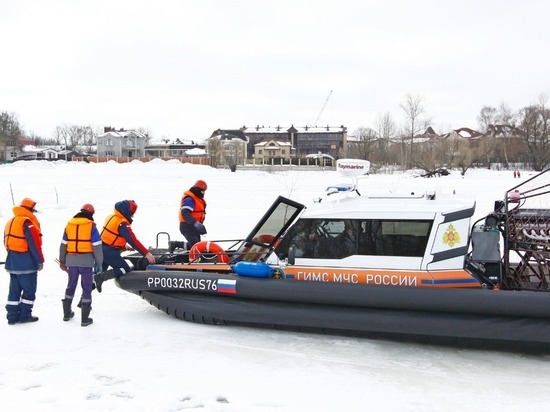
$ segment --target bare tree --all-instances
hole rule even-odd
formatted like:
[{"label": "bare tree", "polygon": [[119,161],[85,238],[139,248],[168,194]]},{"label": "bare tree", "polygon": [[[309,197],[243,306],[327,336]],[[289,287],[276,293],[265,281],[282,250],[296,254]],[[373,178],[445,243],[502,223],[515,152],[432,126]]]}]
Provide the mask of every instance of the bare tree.
[{"label": "bare tree", "polygon": [[376,122],[376,126],[378,131],[378,143],[379,161],[384,164],[388,162],[389,156],[388,149],[391,141],[397,134],[397,127],[393,119],[391,114],[388,112],[384,114],[379,114],[378,118]]},{"label": "bare tree", "polygon": [[[497,116],[497,120],[499,124],[508,126],[507,129],[513,130],[515,127],[515,117],[513,112],[511,108],[505,103],[501,102],[498,112]],[[502,147],[505,165],[507,169],[509,164],[508,151],[508,144],[509,136],[504,136]]]},{"label": "bare tree", "polygon": [[508,154],[508,144],[510,137],[506,133],[507,130],[515,130],[515,115],[510,107],[502,101],[498,108],[490,106],[483,106],[478,117],[478,122],[482,131],[486,134],[493,134],[497,131],[499,131],[499,140],[501,144],[499,144],[504,160],[505,166],[507,168],[510,160]]},{"label": "bare tree", "polygon": [[429,177],[439,175],[446,171],[446,169],[454,165],[454,160],[458,153],[460,139],[449,137],[433,137],[427,141],[417,144],[414,152],[411,158],[411,165],[425,171],[425,176]]},{"label": "bare tree", "polygon": [[56,127],[55,135],[56,139],[60,144],[64,145],[67,150],[72,150],[78,146],[91,147],[94,143],[94,134],[92,129],[90,126],[68,125],[62,125]]},{"label": "bare tree", "polygon": [[134,129],[138,132],[144,135],[145,137],[145,143],[148,144],[151,140],[153,136],[151,132],[148,128],[142,127],[138,127],[140,128]]},{"label": "bare tree", "polygon": [[13,138],[23,134],[23,131],[20,123],[17,117],[17,114],[8,112],[3,110],[0,114],[0,138]]},{"label": "bare tree", "polygon": [[372,156],[376,148],[378,137],[375,131],[369,128],[361,127],[354,132],[354,134],[356,137],[356,141],[351,144],[348,151],[350,157],[368,160],[372,160]]},{"label": "bare tree", "polygon": [[550,110],[546,105],[548,98],[546,95],[540,95],[538,103],[524,108],[519,111],[519,127],[529,150],[534,169],[540,171],[547,167],[550,163]]},{"label": "bare tree", "polygon": [[407,132],[403,136],[402,142],[403,146],[403,152],[405,155],[405,137],[410,137],[410,154],[411,160],[413,155],[413,146],[414,136],[419,132],[426,129],[430,124],[432,120],[422,120],[421,117],[424,113],[424,108],[422,104],[423,98],[419,95],[406,94],[404,102],[399,105],[405,113],[408,120]]},{"label": "bare tree", "polygon": [[415,151],[411,154],[410,162],[411,166],[425,171],[427,176],[431,176],[435,174],[436,170],[439,166],[440,162],[437,155],[439,150],[436,146],[438,143],[434,140],[430,142],[423,142],[422,144],[418,144]]},{"label": "bare tree", "polygon": [[510,125],[510,126],[514,125],[515,121],[515,116],[512,109],[505,102],[501,102],[499,106],[497,115],[496,119],[498,123],[505,125]]},{"label": "bare tree", "polygon": [[216,137],[211,137],[206,141],[207,147],[207,151],[209,158],[210,162],[210,166],[214,167],[214,168],[218,167],[221,163],[222,155],[222,144],[220,139]]},{"label": "bare tree", "polygon": [[8,147],[17,145],[17,138],[24,133],[23,131],[16,114],[5,111],[1,111],[0,114],[0,160],[6,160],[8,157]]},{"label": "bare tree", "polygon": [[477,118],[480,130],[483,133],[487,133],[491,126],[496,123],[497,113],[497,109],[491,106],[483,106]]},{"label": "bare tree", "polygon": [[487,167],[490,167],[491,160],[495,153],[498,146],[498,139],[493,136],[489,135],[484,135],[479,141],[477,149],[477,157],[476,155],[478,161],[483,161]]},{"label": "bare tree", "polygon": [[478,157],[478,151],[469,144],[471,143],[466,140],[457,139],[457,145],[456,152],[454,158],[454,165],[461,170],[461,175],[464,176],[468,169],[477,161]]},{"label": "bare tree", "polygon": [[447,137],[440,137],[436,139],[434,150],[435,157],[437,164],[436,166],[443,167],[451,167],[454,165],[456,156],[457,156],[460,143],[463,139],[459,137],[453,137],[449,136]]}]

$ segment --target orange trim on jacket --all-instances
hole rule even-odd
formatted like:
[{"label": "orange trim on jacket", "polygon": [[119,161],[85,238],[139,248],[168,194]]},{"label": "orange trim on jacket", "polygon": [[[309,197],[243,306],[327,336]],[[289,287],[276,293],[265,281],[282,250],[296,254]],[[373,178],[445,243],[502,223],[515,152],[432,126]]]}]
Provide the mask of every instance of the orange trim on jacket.
[{"label": "orange trim on jacket", "polygon": [[87,218],[79,217],[77,218],[72,218],[68,223],[65,230],[67,238],[67,253],[89,253],[93,252],[93,246],[91,240],[92,229],[94,223]]},{"label": "orange trim on jacket", "polygon": [[125,246],[127,242],[125,238],[119,234],[119,228],[120,224],[125,223],[130,226],[128,219],[121,214],[117,209],[113,214],[107,217],[103,229],[101,233],[101,239],[104,244],[117,248],[121,248]]},{"label": "orange trim on jacket", "polygon": [[186,222],[181,212],[181,208],[183,205],[185,197],[190,197],[194,200],[195,204],[194,210],[190,212],[192,217],[198,222],[203,223],[205,219],[206,209],[206,202],[204,199],[197,196],[189,190],[184,193],[180,205],[179,222],[191,223],[190,222]]}]

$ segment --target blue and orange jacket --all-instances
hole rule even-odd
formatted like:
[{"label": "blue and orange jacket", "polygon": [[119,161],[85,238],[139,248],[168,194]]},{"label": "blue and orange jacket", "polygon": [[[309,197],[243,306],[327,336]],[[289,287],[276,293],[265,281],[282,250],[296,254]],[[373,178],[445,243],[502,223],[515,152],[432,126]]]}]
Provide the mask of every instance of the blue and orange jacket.
[{"label": "blue and orange jacket", "polygon": [[[183,223],[193,224],[197,221],[203,223],[205,219],[206,209],[206,202],[204,199],[197,196],[190,190],[184,192],[181,202],[179,217],[179,221]],[[181,212],[185,209],[189,209],[192,221],[187,221],[185,218],[184,213]]]},{"label": "blue and orange jacket", "polygon": [[20,206],[15,206],[13,209],[14,217],[7,222],[4,232],[4,244],[8,253],[5,264],[6,271],[16,274],[32,273],[37,271],[38,265],[44,263],[44,258],[42,250],[42,236],[39,222],[35,215],[29,210]]},{"label": "blue and orange jacket", "polygon": [[130,210],[129,201],[125,200],[116,203],[114,213],[108,216],[105,222],[101,235],[101,239],[103,243],[104,251],[106,247],[122,251],[128,242],[132,248],[144,255],[146,255],[149,251],[136,237],[131,229],[132,217]]}]

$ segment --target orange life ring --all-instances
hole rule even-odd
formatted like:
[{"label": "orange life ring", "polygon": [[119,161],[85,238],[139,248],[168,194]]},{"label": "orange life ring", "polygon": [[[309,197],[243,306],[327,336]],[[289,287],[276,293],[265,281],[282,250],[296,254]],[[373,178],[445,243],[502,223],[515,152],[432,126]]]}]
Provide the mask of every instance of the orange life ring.
[{"label": "orange life ring", "polygon": [[207,254],[215,254],[218,260],[218,262],[228,264],[230,261],[229,257],[225,251],[217,244],[213,242],[207,241],[201,241],[192,246],[189,252],[189,260],[192,261],[196,260],[200,255]]},{"label": "orange life ring", "polygon": [[267,234],[262,234],[252,239],[253,241],[266,244],[270,244],[275,238],[274,236]]}]

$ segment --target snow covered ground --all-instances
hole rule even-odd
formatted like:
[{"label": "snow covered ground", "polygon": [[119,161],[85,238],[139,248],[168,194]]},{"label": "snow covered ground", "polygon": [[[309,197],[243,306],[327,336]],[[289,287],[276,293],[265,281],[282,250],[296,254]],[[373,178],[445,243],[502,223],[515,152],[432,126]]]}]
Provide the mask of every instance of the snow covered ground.
[{"label": "snow covered ground", "polygon": [[[230,327],[219,327],[189,323],[168,316],[134,295],[118,289],[112,281],[105,283],[103,293],[93,295],[93,325],[83,328],[77,318],[63,323],[61,303],[67,276],[54,264],[65,223],[86,202],[96,207],[96,222],[101,225],[117,200],[134,199],[139,206],[132,229],[146,246],[156,246],[157,232],[167,231],[173,239],[179,238],[177,211],[182,192],[200,178],[208,182],[207,240],[244,238],[279,194],[307,204],[324,192],[326,185],[346,181],[334,172],[324,170],[301,172],[229,171],[172,162],[155,161],[150,163],[106,164],[28,162],[0,165],[0,220],[3,225],[11,217],[12,195],[17,204],[24,196],[36,199],[44,235],[45,267],[40,274],[34,314],[41,318],[38,323],[8,326],[4,316],[0,322],[0,397],[4,410],[79,411],[175,411],[193,409],[212,411],[362,411],[366,410],[413,411],[496,411],[545,410],[550,402],[550,357],[470,350],[341,337],[334,337]],[[477,205],[476,220],[491,211],[495,200],[502,199],[506,190],[519,183],[510,171],[471,170],[463,179],[458,172],[437,179],[424,179],[401,173],[368,176],[361,189],[361,193],[435,190],[476,196]],[[9,278],[1,267],[0,295],[6,301]],[[0,249],[0,262],[6,257],[4,248]],[[533,174],[524,172],[521,181]],[[166,238],[159,237],[161,247]]]}]

